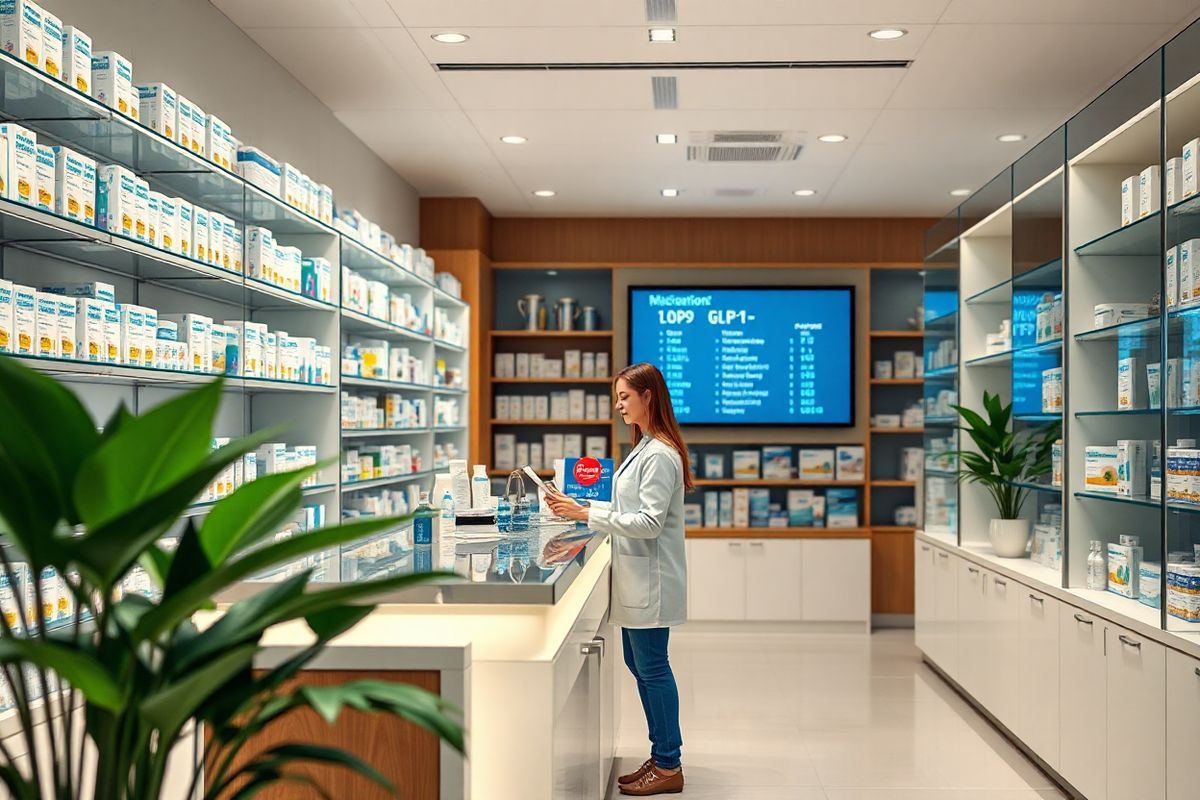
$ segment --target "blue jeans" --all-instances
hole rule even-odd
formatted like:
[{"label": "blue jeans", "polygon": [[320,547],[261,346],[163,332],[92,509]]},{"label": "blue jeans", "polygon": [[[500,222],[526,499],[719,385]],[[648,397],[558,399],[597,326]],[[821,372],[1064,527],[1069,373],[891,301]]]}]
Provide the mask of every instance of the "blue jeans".
[{"label": "blue jeans", "polygon": [[682,740],[679,721],[679,699],[677,686],[668,658],[668,645],[670,628],[621,629],[625,662],[635,679],[647,721],[653,762],[661,769],[674,769],[680,766]]}]

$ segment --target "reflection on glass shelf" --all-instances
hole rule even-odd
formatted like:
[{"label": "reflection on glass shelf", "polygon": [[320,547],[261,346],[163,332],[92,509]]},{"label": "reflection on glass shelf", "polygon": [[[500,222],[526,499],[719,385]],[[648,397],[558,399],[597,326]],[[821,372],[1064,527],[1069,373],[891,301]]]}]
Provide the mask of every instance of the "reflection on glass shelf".
[{"label": "reflection on glass shelf", "polygon": [[1159,212],[1154,212],[1131,224],[1109,232],[1075,248],[1077,254],[1090,256],[1158,256],[1161,251]]},{"label": "reflection on glass shelf", "polygon": [[[1163,506],[1162,501],[1145,496],[1133,497],[1127,497],[1098,492],[1088,492],[1076,492],[1075,496],[1080,498],[1102,500],[1155,509],[1159,509]],[[1168,508],[1172,512],[1200,514],[1200,504],[1193,504],[1173,501],[1166,504]]]},{"label": "reflection on glass shelf", "polygon": [[30,368],[54,375],[62,380],[85,380],[89,382],[138,386],[191,386],[211,383],[219,378],[224,379],[224,388],[229,391],[243,391],[249,393],[330,393],[336,390],[333,386],[302,383],[265,378],[248,378],[231,375],[200,373],[140,366],[119,365],[57,358],[6,353],[2,357],[18,359]]},{"label": "reflection on glass shelf", "polygon": [[465,352],[466,348],[462,345],[442,339],[438,339],[434,338],[434,343],[437,348],[448,350],[454,352]]},{"label": "reflection on glass shelf", "polygon": [[1157,337],[1160,331],[1161,323],[1159,316],[1153,316],[1098,328],[1075,334],[1074,339],[1081,342],[1090,341],[1124,340]]},{"label": "reflection on glass shelf", "polygon": [[926,417],[925,422],[926,426],[933,425],[948,425],[952,426],[958,424],[958,418],[951,416],[942,417],[938,416],[934,416],[930,417]]},{"label": "reflection on glass shelf", "polygon": [[1012,297],[1012,283],[1010,278],[968,297],[964,300],[964,304],[971,305],[1010,304]]},{"label": "reflection on glass shelf", "polygon": [[429,384],[415,383],[363,377],[343,374],[340,379],[343,386],[373,387],[388,389],[404,389],[416,391],[428,391],[434,389],[433,385]]},{"label": "reflection on glass shelf", "polygon": [[[207,513],[218,503],[224,498],[221,499],[194,503],[188,506],[181,515],[184,517],[195,517],[203,515]],[[302,495],[309,496],[320,494],[335,490],[338,484],[332,483],[324,483],[301,487]]]},{"label": "reflection on glass shelf", "polygon": [[427,282],[415,273],[407,270],[401,265],[376,252],[365,245],[347,236],[342,236],[341,265],[347,267],[365,278],[383,283],[391,287],[408,287],[433,288],[433,284]]},{"label": "reflection on glass shelf", "polygon": [[1027,345],[1014,349],[1014,355],[1032,354],[1058,351],[1062,349],[1063,343],[1062,338]]},{"label": "reflection on glass shelf", "polygon": [[957,479],[958,477],[958,473],[954,471],[928,468],[924,471],[926,476],[931,477]]},{"label": "reflection on glass shelf", "polygon": [[1172,414],[1183,415],[1195,415],[1200,414],[1200,406],[1186,406],[1182,407],[1171,407],[1167,410]]},{"label": "reflection on glass shelf", "polygon": [[924,379],[932,379],[953,377],[957,377],[958,365],[950,365],[952,366],[943,367],[926,371],[924,374]]},{"label": "reflection on glass shelf", "polygon": [[956,309],[939,316],[926,319],[924,324],[925,330],[939,330],[955,327],[958,310]]},{"label": "reflection on glass shelf", "polygon": [[1012,281],[1014,287],[1024,289],[1060,289],[1062,284],[1061,257],[1043,263],[1015,276]]},{"label": "reflection on glass shelf", "polygon": [[374,338],[383,339],[398,339],[416,341],[428,343],[431,338],[422,331],[409,328],[342,306],[342,330],[346,332],[359,332],[369,334]]},{"label": "reflection on glass shelf", "polygon": [[1032,413],[1030,414],[1017,414],[1013,415],[1013,419],[1017,421],[1034,423],[1045,422],[1053,422],[1061,420],[1063,414],[1059,413]]},{"label": "reflection on glass shelf", "polygon": [[436,385],[432,387],[435,394],[444,395],[460,395],[465,393],[466,389],[459,387],[449,387]]},{"label": "reflection on glass shelf", "polygon": [[363,438],[382,437],[400,435],[416,435],[430,432],[434,429],[430,427],[414,427],[410,428],[387,428],[377,429],[355,428],[342,428],[341,433],[344,438]]},{"label": "reflection on glass shelf", "polygon": [[969,359],[964,362],[966,366],[974,366],[997,365],[1003,364],[1011,362],[1014,350],[1005,350],[1005,351],[977,357]]},{"label": "reflection on glass shelf", "polygon": [[1144,409],[1106,410],[1083,411],[1073,413],[1076,418],[1084,417],[1130,416],[1160,416],[1161,410],[1157,408],[1148,408]]}]

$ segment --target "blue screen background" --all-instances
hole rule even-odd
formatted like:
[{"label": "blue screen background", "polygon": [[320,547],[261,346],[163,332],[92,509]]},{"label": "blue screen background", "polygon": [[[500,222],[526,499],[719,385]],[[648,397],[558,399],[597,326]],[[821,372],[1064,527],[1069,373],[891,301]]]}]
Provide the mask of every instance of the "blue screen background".
[{"label": "blue screen background", "polygon": [[665,376],[678,420],[683,424],[757,424],[848,425],[853,419],[852,337],[853,301],[850,288],[794,288],[716,289],[700,288],[632,288],[630,295],[630,364],[644,361],[655,364]]}]

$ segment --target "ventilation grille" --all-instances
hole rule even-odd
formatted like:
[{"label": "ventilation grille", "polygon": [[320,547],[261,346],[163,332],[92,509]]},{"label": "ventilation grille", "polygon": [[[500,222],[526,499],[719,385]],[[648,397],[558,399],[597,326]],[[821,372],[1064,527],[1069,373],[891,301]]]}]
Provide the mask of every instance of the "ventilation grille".
[{"label": "ventilation grille", "polygon": [[687,160],[705,162],[778,162],[795,160],[800,154],[801,146],[746,146],[742,147],[726,146],[689,146],[687,150]]},{"label": "ventilation grille", "polygon": [[743,62],[674,62],[670,61],[636,62],[475,62],[468,63],[452,62],[439,62],[436,66],[439,71],[468,72],[572,71],[639,71],[662,70],[782,70],[907,69],[913,62],[906,60],[851,60],[847,61],[765,61]]},{"label": "ventilation grille", "polygon": [[667,77],[651,76],[654,109],[678,109],[677,80],[673,77]]},{"label": "ventilation grille", "polygon": [[778,131],[703,131],[690,133],[686,156],[687,161],[703,162],[740,163],[768,163],[794,161],[801,155],[804,143],[804,135],[798,132]]},{"label": "ventilation grille", "polygon": [[762,190],[750,188],[716,188],[713,193],[716,197],[734,198],[741,197],[751,197],[760,194]]},{"label": "ventilation grille", "polygon": [[668,22],[676,20],[676,4],[675,0],[645,0],[646,17],[649,22]]},{"label": "ventilation grille", "polygon": [[719,131],[712,133],[711,142],[718,144],[770,144],[779,143],[784,135],[780,132],[752,131]]}]

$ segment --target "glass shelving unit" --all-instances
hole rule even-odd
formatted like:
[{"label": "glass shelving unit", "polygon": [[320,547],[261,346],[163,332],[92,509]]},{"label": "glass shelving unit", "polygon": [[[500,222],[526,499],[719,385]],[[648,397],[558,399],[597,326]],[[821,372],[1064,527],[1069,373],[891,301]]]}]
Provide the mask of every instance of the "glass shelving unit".
[{"label": "glass shelving unit", "polygon": [[925,419],[924,444],[923,528],[927,531],[958,538],[958,483],[956,478],[957,460],[952,453],[958,448],[957,420],[951,406],[958,402],[959,247],[959,217],[956,211],[939,221],[925,236],[923,312],[924,320],[924,364],[925,382],[923,392]]}]

